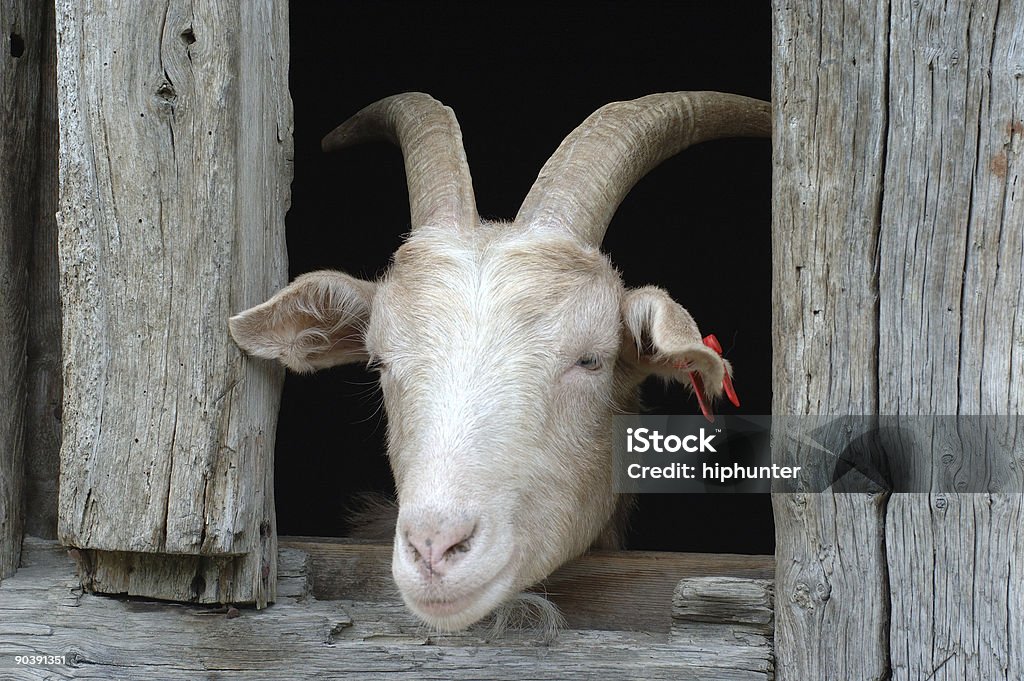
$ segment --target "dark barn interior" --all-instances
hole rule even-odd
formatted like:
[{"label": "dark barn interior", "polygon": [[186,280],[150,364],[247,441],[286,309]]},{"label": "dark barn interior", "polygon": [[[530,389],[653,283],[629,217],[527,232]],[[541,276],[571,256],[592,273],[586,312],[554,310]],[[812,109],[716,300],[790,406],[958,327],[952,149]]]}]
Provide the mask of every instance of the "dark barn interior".
[{"label": "dark barn interior", "polygon": [[[291,89],[295,110],[295,174],[287,223],[291,277],[314,269],[333,268],[370,279],[383,271],[410,224],[401,153],[385,144],[370,144],[330,156],[320,154],[319,138],[364,105],[400,91],[426,91],[453,108],[460,120],[481,216],[511,219],[545,160],[569,131],[604,103],[672,90],[721,90],[769,99],[771,36],[769,3],[632,2],[540,3],[303,2],[291,2]],[[620,207],[603,245],[630,285],[661,285],[695,317],[704,333],[717,333],[733,366],[742,406],[716,405],[721,413],[767,414],[771,411],[770,148],[768,140],[730,140],[701,145],[667,161],[636,186]],[[287,376],[276,447],[276,494],[279,532],[290,535],[344,536],[348,531],[345,513],[355,493],[393,489],[384,449],[384,420],[373,375],[361,366],[345,366],[307,376]],[[630,548],[768,554],[775,548],[769,495],[643,495],[633,521]],[[684,388],[651,381],[644,389],[645,402],[653,413],[699,413],[697,402]]]}]

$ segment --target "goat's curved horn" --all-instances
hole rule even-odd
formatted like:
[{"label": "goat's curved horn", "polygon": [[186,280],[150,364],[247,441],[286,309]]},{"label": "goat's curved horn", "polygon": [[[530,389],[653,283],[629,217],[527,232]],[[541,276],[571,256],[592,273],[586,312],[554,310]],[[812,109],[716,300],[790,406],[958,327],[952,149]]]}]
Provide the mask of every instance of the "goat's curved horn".
[{"label": "goat's curved horn", "polygon": [[366,141],[385,139],[399,146],[403,153],[408,189],[412,229],[428,225],[475,227],[479,222],[468,164],[463,146],[460,127],[452,110],[425,93],[404,93],[380,100],[362,109],[323,138],[322,149],[329,152]]},{"label": "goat's curved horn", "polygon": [[611,219],[623,198],[638,181],[661,162],[696,143],[726,137],[763,137],[771,134],[771,110],[768,102],[736,95],[713,92],[678,92],[655,94],[629,101],[611,103],[599,109],[568,135],[544,166],[516,216],[516,223],[543,228],[566,229],[583,242],[599,247]]}]

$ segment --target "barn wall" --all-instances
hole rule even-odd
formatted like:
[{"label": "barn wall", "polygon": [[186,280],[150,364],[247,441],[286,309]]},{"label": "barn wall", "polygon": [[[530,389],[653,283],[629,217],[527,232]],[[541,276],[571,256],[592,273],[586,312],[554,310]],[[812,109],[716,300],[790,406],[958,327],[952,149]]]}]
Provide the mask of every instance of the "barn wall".
[{"label": "barn wall", "polygon": [[[1014,0],[945,3],[892,0],[889,66],[889,119],[878,266],[880,292],[880,336],[879,408],[883,414],[1024,414],[1024,161],[1024,5]],[[943,441],[947,428],[937,428],[928,448],[918,448],[931,465],[916,467],[924,476],[915,489],[934,489],[937,493],[893,495],[886,519],[886,552],[891,585],[891,650],[893,679],[1021,679],[1024,671],[1024,541],[1020,536],[1024,515],[1024,457],[1024,430],[1014,421],[999,426],[1001,442],[972,438],[974,421],[963,420],[954,438],[967,443],[955,482],[972,491],[989,490],[989,494],[957,494],[944,476],[946,458],[961,454]]]},{"label": "barn wall", "polygon": [[[824,0],[820,3],[774,2],[773,264],[774,414],[829,415],[877,413],[878,284],[875,266],[884,166],[886,122],[885,100],[889,32],[887,1]],[[828,492],[775,495],[777,578],[776,665],[780,681],[816,679],[882,679],[888,668],[887,589],[884,544],[885,494],[835,494]],[[820,457],[817,451],[805,451],[799,456]]]},{"label": "barn wall", "polygon": [[[1024,137],[1024,7],[1010,0],[951,3],[888,0],[860,3],[835,0],[809,6],[775,2],[775,192],[774,196],[775,412],[786,414],[1020,414],[1024,384],[1019,380],[1024,350],[1021,167],[1020,152]],[[1009,420],[1000,438],[964,449],[959,481],[975,494],[957,493],[937,471],[949,461],[937,430],[917,443],[914,475],[903,481],[904,489],[934,489],[931,494],[797,494],[776,496],[778,600],[776,646],[780,679],[1020,679],[1024,601],[1024,542],[1020,540],[1022,471],[1017,423]]]},{"label": "barn wall", "polygon": [[288,46],[287,3],[283,0],[210,0],[156,3],[88,3],[60,0],[57,5],[60,184],[59,241],[65,377],[59,535],[64,544],[79,548],[85,582],[94,590],[182,600],[266,603],[274,598],[276,543],[272,477],[274,436],[282,372],[268,363],[248,361],[228,338],[227,317],[267,298],[286,281],[284,226],[291,176],[291,105],[287,90]]},{"label": "barn wall", "polygon": [[45,5],[32,0],[1,0],[0,5],[0,23],[3,49],[0,53],[0,160],[0,260],[0,419],[0,579],[11,574],[18,564],[25,521],[24,447],[26,428],[26,387],[28,367],[27,348],[29,333],[29,276],[33,240],[40,212],[38,194],[41,93],[46,51],[44,36]]}]

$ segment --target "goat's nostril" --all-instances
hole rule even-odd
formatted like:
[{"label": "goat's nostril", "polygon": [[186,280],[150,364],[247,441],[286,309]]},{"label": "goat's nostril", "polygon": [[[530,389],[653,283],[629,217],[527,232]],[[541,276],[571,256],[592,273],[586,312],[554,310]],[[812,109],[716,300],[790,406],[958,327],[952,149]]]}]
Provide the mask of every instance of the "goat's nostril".
[{"label": "goat's nostril", "polygon": [[[424,556],[419,549],[416,542],[415,542],[407,531],[404,535],[406,545],[407,545],[413,555],[413,559],[418,562],[424,559]],[[425,546],[429,548],[429,544]]]},{"label": "goat's nostril", "polygon": [[462,553],[467,553],[470,549],[470,544],[468,538],[449,548],[444,554],[443,558],[447,559]]},{"label": "goat's nostril", "polygon": [[407,522],[403,536],[410,551],[410,556],[424,574],[430,577],[439,576],[464,554],[469,552],[473,546],[471,541],[477,530],[477,521],[465,522],[457,521],[438,522]]}]

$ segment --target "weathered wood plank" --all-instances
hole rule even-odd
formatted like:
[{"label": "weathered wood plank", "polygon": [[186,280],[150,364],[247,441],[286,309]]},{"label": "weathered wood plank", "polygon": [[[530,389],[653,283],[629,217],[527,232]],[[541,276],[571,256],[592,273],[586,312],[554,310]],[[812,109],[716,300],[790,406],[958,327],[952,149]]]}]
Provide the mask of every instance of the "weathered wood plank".
[{"label": "weathered wood plank", "polygon": [[748,579],[715,576],[687,578],[680,581],[673,594],[672,629],[674,636],[684,629],[691,630],[694,623],[717,623],[749,626],[753,632],[770,637],[773,630],[774,614],[773,581]]},{"label": "weathered wood plank", "polygon": [[[673,594],[681,578],[708,575],[770,580],[774,572],[774,558],[766,556],[628,551],[594,551],[562,566],[536,589],[558,605],[570,627],[579,629],[630,630],[665,633],[669,631],[672,616],[671,605]],[[399,596],[391,577],[391,545],[354,543],[345,540],[329,541],[319,538],[282,537],[280,546],[303,551],[310,556],[312,593],[320,600],[345,600],[399,602]]]},{"label": "weathered wood plank", "polygon": [[1024,591],[1020,569],[1024,568],[1024,544],[1019,537],[1024,517],[1020,495],[947,494],[919,495],[900,495],[890,506],[887,527],[892,593],[892,628],[891,635],[893,679],[1019,679],[1024,658],[1020,645],[1024,629]]},{"label": "weathered wood plank", "polygon": [[24,459],[28,316],[28,276],[33,232],[38,213],[37,185],[41,76],[45,55],[43,6],[31,0],[1,0],[0,5],[0,25],[4,48],[0,53],[0,157],[0,259],[0,405],[0,580],[11,574],[18,564],[24,525]]},{"label": "weathered wood plank", "polygon": [[[880,245],[881,327],[900,331],[881,335],[879,409],[898,414],[1024,414],[1024,255],[1024,198],[1022,194],[1024,124],[1024,5],[1010,0],[980,0],[942,5],[895,0],[892,6],[890,97],[892,103]],[[887,550],[892,592],[891,650],[893,679],[1020,679],[1024,671],[1024,543],[1020,538],[1024,507],[1020,494],[955,494],[942,475],[942,428],[936,429],[934,447],[918,446],[920,489],[936,490],[931,494],[897,495],[888,506]],[[960,471],[964,478],[987,480],[982,490],[1021,490],[1024,469],[1009,449],[975,437],[973,454],[985,457],[984,469]],[[1024,436],[1013,421],[1005,439],[1019,448]]]},{"label": "weathered wood plank", "polygon": [[[877,414],[878,285],[875,264],[885,151],[889,0],[795,3],[775,0],[773,15],[774,202],[773,207],[773,413],[785,415]],[[815,489],[800,494],[776,494],[773,500],[776,528],[777,575],[776,664],[780,680],[884,678],[888,670],[888,600],[884,546],[885,495],[820,493]],[[821,456],[817,452],[800,450],[790,460]]]},{"label": "weathered wood plank", "polygon": [[38,170],[36,188],[38,207],[32,242],[28,290],[29,313],[27,342],[25,476],[26,533],[37,537],[56,538],[62,391],[61,340],[61,309],[58,289],[57,228],[56,222],[57,202],[58,135],[56,101],[56,45],[54,7],[52,2],[38,3],[45,17],[40,37],[42,42],[38,148]]},{"label": "weathered wood plank", "polygon": [[717,649],[724,645],[737,647],[738,655],[746,656],[748,668],[752,674],[772,678],[774,673],[773,635],[774,631],[774,583],[769,580],[747,579],[728,577],[696,577],[680,580],[673,595],[671,635],[674,641],[711,650]]},{"label": "weathered wood plank", "polygon": [[[496,639],[485,626],[457,635],[439,635],[424,628],[396,601],[375,603],[284,598],[272,607],[261,611],[243,609],[233,618],[220,611],[173,604],[120,600],[81,594],[69,560],[54,543],[30,539],[26,543],[26,566],[0,586],[0,674],[13,667],[13,655],[33,653],[70,654],[73,666],[18,670],[30,678],[95,679],[215,679],[229,674],[234,679],[337,678],[382,679],[660,679],[730,681],[771,678],[765,673],[750,671],[745,649],[734,645],[684,645],[665,634],[563,630],[551,644],[542,644],[534,632],[520,630]],[[284,549],[281,556],[282,576],[293,583],[277,591],[304,593],[299,581],[304,560],[301,552]]]},{"label": "weathered wood plank", "polygon": [[595,551],[561,567],[541,585],[541,589],[565,614],[570,625],[577,628],[614,629],[660,632],[667,631],[670,625],[672,595],[680,579],[710,575],[759,579],[771,579],[774,575],[774,557],[725,554],[698,554],[631,551]]},{"label": "weathered wood plank", "polygon": [[[125,585],[135,594],[200,594],[195,598],[264,603],[273,597],[275,555],[272,461],[281,372],[266,363],[247,361],[229,339],[226,321],[231,314],[265,299],[286,282],[284,221],[291,175],[291,107],[287,89],[288,37],[287,4],[284,0],[169,0],[159,3],[89,3],[57,1],[60,180],[59,245],[62,280],[65,391],[59,533],[64,544],[97,551],[83,556],[87,583]],[[181,569],[166,569],[151,558],[126,556],[126,552],[215,556],[204,563],[220,567],[213,573],[191,569],[200,559],[181,559]],[[126,571],[142,562],[153,567],[130,576]]]}]

